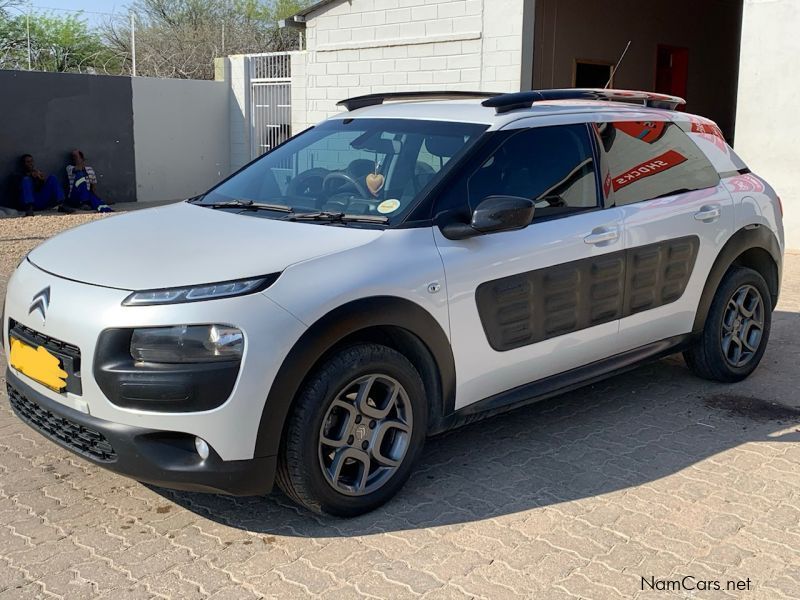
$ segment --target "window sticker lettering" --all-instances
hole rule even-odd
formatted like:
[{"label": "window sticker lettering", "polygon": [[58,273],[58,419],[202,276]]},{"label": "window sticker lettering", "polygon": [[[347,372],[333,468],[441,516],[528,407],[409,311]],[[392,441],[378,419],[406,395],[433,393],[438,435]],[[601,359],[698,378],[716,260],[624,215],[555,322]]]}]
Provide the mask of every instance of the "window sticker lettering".
[{"label": "window sticker lettering", "polygon": [[643,178],[649,177],[668,170],[688,160],[685,156],[674,150],[669,150],[653,159],[636,166],[624,173],[613,178],[613,188],[615,192],[620,190],[633,183]]}]

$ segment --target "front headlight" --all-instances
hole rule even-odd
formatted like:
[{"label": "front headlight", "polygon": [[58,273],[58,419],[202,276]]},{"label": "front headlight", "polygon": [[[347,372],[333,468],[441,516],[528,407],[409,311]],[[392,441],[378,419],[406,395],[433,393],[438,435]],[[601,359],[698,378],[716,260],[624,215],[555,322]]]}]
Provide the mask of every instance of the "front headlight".
[{"label": "front headlight", "polygon": [[169,363],[195,363],[200,362],[241,360],[244,344],[243,333],[235,327],[216,325],[189,325],[135,329],[132,335],[130,345],[130,353],[133,359],[138,362]]},{"label": "front headlight", "polygon": [[261,291],[273,284],[280,274],[274,274],[262,277],[250,279],[163,289],[135,291],[122,301],[123,306],[142,306],[171,304],[193,302],[239,296]]}]

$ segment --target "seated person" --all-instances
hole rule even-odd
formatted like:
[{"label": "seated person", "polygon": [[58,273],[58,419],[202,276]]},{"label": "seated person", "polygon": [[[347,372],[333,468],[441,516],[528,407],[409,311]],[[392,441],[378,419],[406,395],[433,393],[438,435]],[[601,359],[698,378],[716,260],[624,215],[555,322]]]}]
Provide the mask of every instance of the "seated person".
[{"label": "seated person", "polygon": [[72,163],[66,167],[67,175],[69,184],[68,203],[77,208],[87,207],[100,212],[112,212],[111,208],[102,200],[96,194],[97,177],[93,168],[85,163],[85,157],[82,151],[76,149],[72,151]]},{"label": "seated person", "polygon": [[63,205],[64,199],[63,189],[54,175],[46,175],[35,167],[33,156],[25,153],[21,158],[22,174],[20,188],[20,209],[25,212],[26,216],[32,216],[36,210],[44,210],[56,207],[60,212],[71,213],[73,210]]}]

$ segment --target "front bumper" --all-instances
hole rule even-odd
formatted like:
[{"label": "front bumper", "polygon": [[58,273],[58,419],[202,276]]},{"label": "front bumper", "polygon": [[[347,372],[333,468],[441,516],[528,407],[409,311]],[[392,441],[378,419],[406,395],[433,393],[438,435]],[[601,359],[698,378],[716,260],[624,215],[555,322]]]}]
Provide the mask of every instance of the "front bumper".
[{"label": "front bumper", "polygon": [[[51,339],[71,345],[75,355],[79,352],[79,365],[72,365],[80,374],[80,388],[68,388],[62,393],[51,390],[12,368],[12,374],[40,395],[57,404],[106,422],[152,431],[170,431],[202,437],[224,462],[243,461],[277,454],[278,439],[271,440],[268,449],[259,441],[261,418],[271,419],[271,407],[266,404],[266,399],[279,369],[290,349],[307,327],[263,294],[258,293],[233,298],[173,305],[130,307],[121,304],[130,291],[99,287],[67,280],[42,271],[28,261],[24,261],[9,280],[3,325],[5,350],[8,354],[8,325],[14,322]],[[164,394],[169,402],[158,403],[135,387],[152,381],[124,379],[129,396],[150,398],[149,410],[139,404],[133,406],[112,394],[113,390],[102,379],[104,364],[98,345],[103,333],[111,330],[197,324],[221,323],[237,327],[245,333],[244,354],[232,389],[223,391],[228,400],[221,404],[198,404],[191,407],[179,406],[171,400],[181,397],[181,389],[208,385],[208,376],[189,377],[183,372],[167,379],[175,386],[175,393]],[[32,298],[46,288],[50,288],[50,300],[45,319],[38,309],[30,312]],[[112,362],[110,369],[118,371],[118,362]]]},{"label": "front bumper", "polygon": [[173,489],[228,494],[241,496],[267,494],[272,488],[276,467],[276,457],[272,456],[243,460],[223,461],[213,450],[205,461],[194,451],[194,435],[138,427],[102,420],[61,404],[36,391],[17,377],[11,369],[6,370],[8,398],[16,415],[27,424],[58,445],[101,467],[142,482]]}]

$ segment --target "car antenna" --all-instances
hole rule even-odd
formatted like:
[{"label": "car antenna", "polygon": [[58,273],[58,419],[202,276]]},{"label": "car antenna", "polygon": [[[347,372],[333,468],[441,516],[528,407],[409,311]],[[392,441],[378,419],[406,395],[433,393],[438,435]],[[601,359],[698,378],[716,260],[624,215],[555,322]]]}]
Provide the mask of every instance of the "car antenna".
[{"label": "car antenna", "polygon": [[608,89],[612,82],[615,76],[631,45],[632,41],[629,40],[619,60],[616,64],[611,72],[610,78],[604,87],[604,89]]}]

